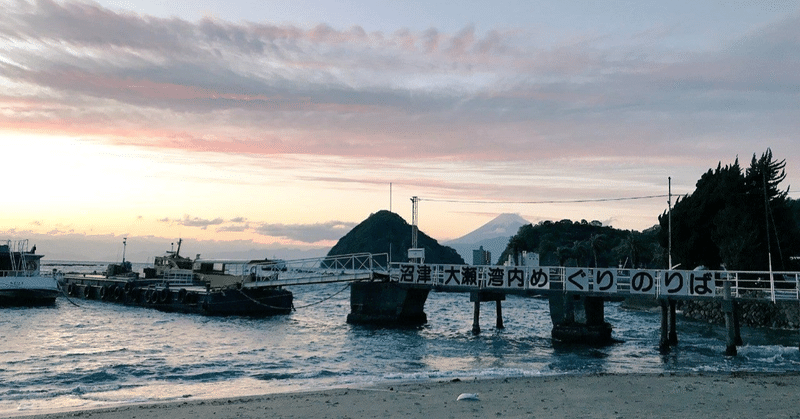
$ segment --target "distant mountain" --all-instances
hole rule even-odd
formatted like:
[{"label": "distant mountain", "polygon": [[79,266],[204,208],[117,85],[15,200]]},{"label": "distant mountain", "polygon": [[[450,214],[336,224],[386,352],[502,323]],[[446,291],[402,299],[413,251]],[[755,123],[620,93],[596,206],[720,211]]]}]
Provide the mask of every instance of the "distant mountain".
[{"label": "distant mountain", "polygon": [[[411,244],[411,225],[398,215],[392,212],[383,210],[369,216],[366,220],[359,224],[338,241],[328,253],[329,256],[366,252],[373,253],[391,253],[391,262],[404,262],[408,260],[408,250]],[[441,245],[421,231],[418,231],[418,248],[425,248],[425,263],[451,264],[463,264],[465,260],[452,248]]]},{"label": "distant mountain", "polygon": [[501,254],[505,249],[510,238],[516,234],[521,226],[531,223],[517,214],[503,213],[477,229],[459,238],[444,243],[455,249],[468,263],[472,263],[472,251],[478,249],[482,246],[484,250],[491,252],[492,261],[497,262]]},{"label": "distant mountain", "polygon": [[[37,245],[37,253],[44,254],[47,261],[88,261],[121,262],[123,251],[123,235],[96,235],[74,234],[53,235],[41,234],[26,234],[25,238],[29,239],[30,246]],[[288,259],[324,257],[330,247],[275,247],[246,240],[222,241],[216,240],[199,240],[185,237],[181,249],[181,255],[194,259],[198,253],[203,257],[217,259]],[[137,263],[152,263],[155,256],[160,256],[177,246],[177,239],[151,236],[139,236],[127,235],[126,260]],[[0,237],[6,236],[0,230]]]}]

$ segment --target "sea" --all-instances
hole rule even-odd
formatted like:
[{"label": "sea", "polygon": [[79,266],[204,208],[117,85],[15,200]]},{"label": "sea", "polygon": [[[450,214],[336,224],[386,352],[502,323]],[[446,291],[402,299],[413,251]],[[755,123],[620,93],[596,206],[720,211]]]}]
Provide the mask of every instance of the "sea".
[{"label": "sea", "polygon": [[[617,303],[606,303],[605,314],[619,343],[601,347],[554,344],[550,338],[551,326],[547,299],[510,296],[502,303],[504,329],[495,328],[495,303],[482,303],[480,334],[472,334],[473,307],[468,294],[431,292],[426,303],[427,325],[411,328],[382,328],[346,324],[350,294],[347,283],[293,286],[295,312],[268,318],[217,317],[165,312],[98,301],[59,297],[55,307],[0,309],[0,417],[28,415],[53,411],[100,408],[138,403],[235,397],[283,392],[415,382],[481,378],[628,373],[779,372],[800,370],[799,332],[742,328],[743,345],[735,357],[725,356],[725,327],[678,317],[678,345],[666,354],[659,353],[660,317],[659,310],[630,310]],[[44,262],[43,270],[58,269],[65,272],[103,272],[107,262]],[[139,271],[146,265],[134,264]]]}]

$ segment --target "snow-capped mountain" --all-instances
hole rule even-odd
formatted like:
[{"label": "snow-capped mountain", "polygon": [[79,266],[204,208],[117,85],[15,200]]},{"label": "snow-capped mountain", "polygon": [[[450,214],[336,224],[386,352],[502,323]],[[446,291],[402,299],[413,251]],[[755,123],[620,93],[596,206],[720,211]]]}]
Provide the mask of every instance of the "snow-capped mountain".
[{"label": "snow-capped mountain", "polygon": [[519,215],[504,213],[475,230],[459,238],[442,243],[453,248],[462,256],[467,263],[472,263],[472,251],[479,249],[482,245],[484,250],[491,252],[492,262],[496,263],[500,255],[503,251],[508,243],[509,238],[516,234],[520,227],[531,223]]}]

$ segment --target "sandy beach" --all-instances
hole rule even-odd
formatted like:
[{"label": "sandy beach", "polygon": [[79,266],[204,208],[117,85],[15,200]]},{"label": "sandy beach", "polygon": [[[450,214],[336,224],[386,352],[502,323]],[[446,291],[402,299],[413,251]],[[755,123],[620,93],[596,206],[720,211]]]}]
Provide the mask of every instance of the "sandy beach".
[{"label": "sandy beach", "polygon": [[[375,418],[379,417],[440,418],[494,417],[511,418],[681,418],[692,417],[757,418],[785,418],[800,417],[800,404],[796,401],[800,392],[800,374],[742,373],[712,374],[646,374],[530,377],[482,380],[465,378],[448,381],[378,386],[367,388],[341,388],[318,391],[206,400],[192,400],[164,403],[127,405],[93,410],[60,412],[16,417],[50,419],[64,418],[129,419],[167,418],[174,419],[207,418]],[[463,393],[477,394],[477,400],[456,400]]]}]

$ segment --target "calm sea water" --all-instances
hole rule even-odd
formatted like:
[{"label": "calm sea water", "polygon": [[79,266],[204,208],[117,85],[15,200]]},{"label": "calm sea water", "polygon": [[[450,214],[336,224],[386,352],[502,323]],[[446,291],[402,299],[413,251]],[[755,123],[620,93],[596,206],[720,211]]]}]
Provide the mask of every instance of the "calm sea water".
[{"label": "calm sea water", "polygon": [[[431,293],[425,306],[429,321],[422,327],[400,330],[349,325],[345,322],[349,309],[349,290],[342,284],[293,287],[297,310],[289,315],[262,319],[205,317],[117,305],[95,301],[59,299],[56,307],[0,309],[0,417],[33,414],[52,408],[63,409],[90,408],[140,402],[237,396],[366,384],[477,377],[528,376],[597,373],[732,371],[800,371],[799,332],[742,329],[745,345],[736,357],[725,357],[725,328],[682,319],[678,320],[679,345],[667,355],[659,355],[658,348],[660,313],[625,310],[617,304],[606,304],[606,318],[614,327],[614,336],[625,342],[605,347],[554,347],[550,339],[551,324],[546,300],[510,296],[503,304],[505,330],[494,329],[494,302],[482,305],[481,335],[471,334],[473,307],[467,294]],[[65,271],[102,271],[106,264],[87,264],[56,267]]]}]

